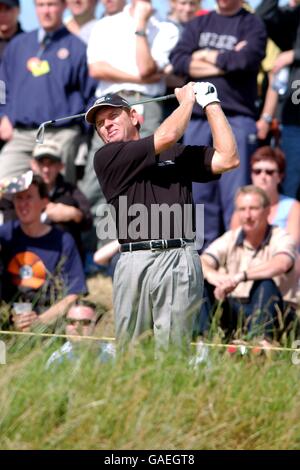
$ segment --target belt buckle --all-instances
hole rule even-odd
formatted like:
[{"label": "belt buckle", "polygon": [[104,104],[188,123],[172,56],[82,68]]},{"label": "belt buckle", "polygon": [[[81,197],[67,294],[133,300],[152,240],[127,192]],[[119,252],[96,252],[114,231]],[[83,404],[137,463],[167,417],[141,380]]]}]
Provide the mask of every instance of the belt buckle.
[{"label": "belt buckle", "polygon": [[184,238],[180,238],[181,246],[181,248],[186,246],[187,244],[185,240],[182,239]]},{"label": "belt buckle", "polygon": [[155,241],[154,240],[150,240],[149,243],[151,252],[152,251],[156,251],[157,248],[153,247],[153,243],[155,243]]}]

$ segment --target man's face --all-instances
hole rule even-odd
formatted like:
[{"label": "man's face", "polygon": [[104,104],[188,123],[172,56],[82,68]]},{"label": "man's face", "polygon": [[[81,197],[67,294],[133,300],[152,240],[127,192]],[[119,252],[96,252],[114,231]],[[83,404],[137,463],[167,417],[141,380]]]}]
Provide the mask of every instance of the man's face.
[{"label": "man's face", "polygon": [[41,214],[45,209],[48,202],[48,198],[41,198],[39,194],[37,186],[32,184],[27,190],[15,194],[13,200],[15,208],[16,213],[19,220],[22,225],[28,225],[39,222]]},{"label": "man's face", "polygon": [[33,171],[39,175],[47,186],[52,187],[54,186],[58,175],[63,167],[62,163],[54,160],[52,158],[44,157],[45,158],[37,159],[33,160],[32,165]]},{"label": "man's face", "polygon": [[64,0],[36,0],[35,5],[36,3],[36,13],[40,24],[44,30],[49,32],[54,31],[60,27],[62,23],[62,18],[64,10],[66,5]]},{"label": "man's face", "polygon": [[17,23],[19,14],[19,8],[17,7],[10,7],[0,2],[0,33],[5,34],[7,30],[8,31],[9,31],[15,27]]},{"label": "man's face", "polygon": [[126,0],[102,0],[102,3],[105,9],[106,16],[107,15],[113,15],[122,11],[126,3]]},{"label": "man's face", "polygon": [[265,229],[268,223],[269,207],[264,208],[262,202],[260,195],[255,193],[250,193],[246,194],[240,194],[236,201],[236,211],[238,215],[240,224],[243,230],[247,234],[255,234],[256,232],[259,234]]},{"label": "man's face", "polygon": [[102,106],[104,107],[97,112],[95,121],[96,129],[99,135],[104,142],[105,143],[125,141],[125,142],[133,139],[136,134],[136,126],[138,122],[138,115],[134,109],[130,109],[129,113],[122,107]]},{"label": "man's face", "polygon": [[92,334],[94,330],[96,321],[96,313],[92,308],[87,306],[78,305],[70,308],[66,318],[67,325],[66,328],[66,335],[73,335],[88,336]]},{"label": "man's face", "polygon": [[242,7],[242,0],[217,0],[218,8],[220,13],[226,15],[228,15],[232,14],[240,8]]},{"label": "man's face", "polygon": [[173,0],[172,3],[172,12],[173,14],[180,23],[185,23],[189,21],[194,17],[196,12],[199,8],[199,0]]},{"label": "man's face", "polygon": [[66,3],[67,8],[69,8],[71,12],[74,16],[78,16],[83,15],[90,12],[92,13],[96,10],[95,9],[97,2],[97,0],[67,0]]}]

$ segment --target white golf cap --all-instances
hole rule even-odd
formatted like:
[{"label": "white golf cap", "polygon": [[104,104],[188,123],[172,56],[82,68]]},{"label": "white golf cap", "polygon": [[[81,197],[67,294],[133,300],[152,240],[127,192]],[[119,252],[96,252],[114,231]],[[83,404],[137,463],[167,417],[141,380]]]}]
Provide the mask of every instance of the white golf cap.
[{"label": "white golf cap", "polygon": [[40,144],[36,145],[33,151],[33,158],[37,160],[39,160],[43,158],[49,158],[59,162],[62,160],[62,150],[61,146],[54,141],[50,140],[45,140],[44,144]]}]

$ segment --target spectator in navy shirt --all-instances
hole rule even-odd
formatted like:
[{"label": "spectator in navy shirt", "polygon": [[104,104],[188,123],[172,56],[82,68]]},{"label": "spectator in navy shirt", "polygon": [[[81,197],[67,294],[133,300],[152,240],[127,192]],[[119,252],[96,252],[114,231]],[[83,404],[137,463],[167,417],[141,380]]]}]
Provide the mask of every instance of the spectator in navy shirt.
[{"label": "spectator in navy shirt", "polygon": [[[199,81],[206,80],[216,85],[225,112],[236,138],[241,162],[239,168],[222,176],[221,181],[214,181],[207,184],[197,183],[193,185],[193,195],[195,203],[205,203],[205,246],[211,242],[220,235],[224,228],[228,228],[233,210],[234,195],[238,187],[245,185],[250,178],[249,169],[249,159],[255,148],[256,134],[256,114],[255,103],[257,95],[257,75],[260,63],[264,56],[266,41],[266,32],[262,21],[254,15],[242,8],[242,0],[218,0],[218,9],[200,17],[193,19],[184,30],[182,36],[170,57],[175,73],[188,76],[187,80]],[[203,111],[195,104],[193,115],[184,137],[184,143],[192,145],[211,145],[211,133]]]},{"label": "spectator in navy shirt", "polygon": [[[35,142],[37,128],[42,122],[83,112],[89,101],[94,96],[95,83],[88,75],[86,60],[86,49],[84,44],[80,39],[73,35],[63,26],[62,18],[65,7],[65,0],[35,0],[36,13],[40,24],[40,29],[28,33],[20,34],[10,42],[5,51],[3,58],[0,77],[6,83],[6,104],[0,107],[0,137],[7,142],[0,155],[0,179],[8,178],[17,176],[29,169],[29,164]],[[81,129],[78,123],[63,122],[61,126],[47,127],[47,136],[61,144],[64,150],[62,157],[65,164],[65,173],[68,181],[74,182],[76,174],[74,163],[74,158],[76,154],[77,140],[81,133]]]}]

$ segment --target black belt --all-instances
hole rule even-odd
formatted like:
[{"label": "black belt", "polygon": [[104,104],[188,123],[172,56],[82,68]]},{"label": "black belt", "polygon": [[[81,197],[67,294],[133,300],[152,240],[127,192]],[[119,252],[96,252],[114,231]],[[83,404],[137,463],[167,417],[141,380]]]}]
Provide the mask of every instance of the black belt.
[{"label": "black belt", "polygon": [[188,244],[194,243],[194,240],[182,238],[178,239],[162,240],[153,240],[140,242],[121,244],[120,247],[120,252],[130,252],[140,250],[149,250],[153,251],[158,250],[164,250],[169,249],[180,248],[184,247]]}]

